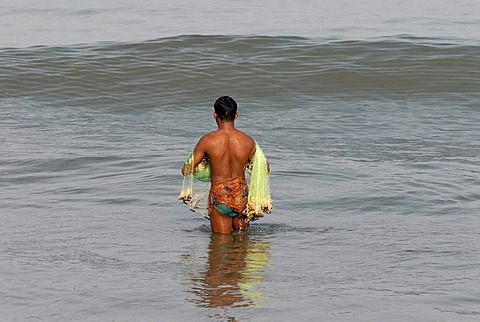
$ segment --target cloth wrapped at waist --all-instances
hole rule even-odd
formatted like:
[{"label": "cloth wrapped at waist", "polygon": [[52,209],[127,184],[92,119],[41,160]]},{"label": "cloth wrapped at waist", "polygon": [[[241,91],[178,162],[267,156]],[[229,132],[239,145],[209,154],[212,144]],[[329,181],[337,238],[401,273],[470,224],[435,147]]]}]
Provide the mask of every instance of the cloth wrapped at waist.
[{"label": "cloth wrapped at waist", "polygon": [[211,186],[208,199],[208,208],[210,213],[219,205],[223,204],[229,207],[235,214],[242,214],[246,206],[248,199],[248,188],[246,179],[242,177],[235,177],[227,179],[211,182]]}]

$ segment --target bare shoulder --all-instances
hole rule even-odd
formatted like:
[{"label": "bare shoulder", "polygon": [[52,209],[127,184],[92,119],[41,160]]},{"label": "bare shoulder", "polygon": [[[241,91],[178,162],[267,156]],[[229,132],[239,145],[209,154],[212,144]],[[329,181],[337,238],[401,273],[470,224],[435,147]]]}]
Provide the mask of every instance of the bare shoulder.
[{"label": "bare shoulder", "polygon": [[218,134],[216,132],[218,131],[215,131],[208,133],[202,136],[198,142],[198,144],[200,144],[204,145],[209,143],[217,138]]},{"label": "bare shoulder", "polygon": [[244,150],[247,154],[248,152],[248,158],[250,159],[253,154],[255,153],[255,149],[256,145],[255,140],[250,136],[242,132],[244,136],[244,144],[243,142]]},{"label": "bare shoulder", "polygon": [[253,138],[244,132],[239,130],[236,130],[237,135],[238,137],[242,142],[244,144],[253,148],[255,146],[255,142]]},{"label": "bare shoulder", "polygon": [[250,136],[245,134],[247,138],[248,143],[252,150],[255,148],[255,140]]},{"label": "bare shoulder", "polygon": [[[208,133],[201,137],[198,143],[198,147],[208,150],[211,146],[217,148],[222,145],[228,142],[232,142],[231,139],[234,138],[234,140],[239,146],[243,150],[247,150],[252,151],[255,147],[255,140],[250,136],[242,131],[236,129],[233,131],[229,131],[227,132],[218,130]],[[227,141],[226,138],[230,138]]]}]

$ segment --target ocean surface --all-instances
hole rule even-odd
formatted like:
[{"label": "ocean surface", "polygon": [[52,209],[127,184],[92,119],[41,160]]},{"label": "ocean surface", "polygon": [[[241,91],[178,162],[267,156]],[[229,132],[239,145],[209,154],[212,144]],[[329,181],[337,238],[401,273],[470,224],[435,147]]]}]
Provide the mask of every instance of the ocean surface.
[{"label": "ocean surface", "polygon": [[[53,1],[5,1],[0,6],[0,321],[480,321],[480,66],[480,3],[476,1],[354,1],[161,1]],[[216,129],[212,114],[215,99],[228,94],[238,102],[240,115],[235,125],[258,140],[270,162],[274,212],[253,223],[248,234],[212,235],[208,221],[177,201],[182,182],[180,171],[184,158],[203,134]]]}]

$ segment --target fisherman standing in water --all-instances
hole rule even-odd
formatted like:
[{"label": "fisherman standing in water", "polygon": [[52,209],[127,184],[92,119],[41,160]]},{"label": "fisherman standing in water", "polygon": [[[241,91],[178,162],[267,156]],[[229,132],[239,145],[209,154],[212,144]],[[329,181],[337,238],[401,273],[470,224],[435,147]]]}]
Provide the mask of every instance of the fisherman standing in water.
[{"label": "fisherman standing in water", "polygon": [[[218,129],[201,137],[193,151],[193,164],[184,164],[182,171],[183,176],[190,175],[201,162],[207,158],[210,165],[210,176],[211,184],[208,199],[208,212],[213,233],[231,234],[232,230],[246,230],[250,219],[255,215],[271,210],[271,200],[268,194],[269,206],[260,210],[259,207],[247,207],[247,200],[249,203],[249,190],[245,176],[245,170],[247,166],[252,168],[254,155],[259,154],[264,158],[264,163],[268,165],[261,150],[256,143],[254,139],[243,132],[235,128],[234,123],[238,116],[237,109],[237,103],[231,97],[223,96],[215,101],[213,116],[217,124]],[[188,196],[179,197],[185,201],[191,200],[191,190]],[[248,216],[245,208],[249,208],[252,215]],[[261,153],[256,153],[257,149]],[[268,177],[267,173],[264,177]]]}]

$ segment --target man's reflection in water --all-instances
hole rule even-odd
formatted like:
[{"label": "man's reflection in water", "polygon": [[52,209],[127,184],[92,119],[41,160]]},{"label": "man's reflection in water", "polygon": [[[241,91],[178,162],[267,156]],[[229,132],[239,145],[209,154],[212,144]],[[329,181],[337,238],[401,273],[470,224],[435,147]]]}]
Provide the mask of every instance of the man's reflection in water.
[{"label": "man's reflection in water", "polygon": [[196,295],[194,302],[201,306],[212,307],[243,307],[252,306],[258,304],[259,300],[267,298],[261,292],[258,287],[264,278],[264,269],[268,265],[270,244],[267,242],[261,242],[249,241],[248,235],[243,233],[229,235],[217,234],[212,234],[208,250],[208,259],[206,271],[198,278],[191,276],[193,284],[192,293]]}]

